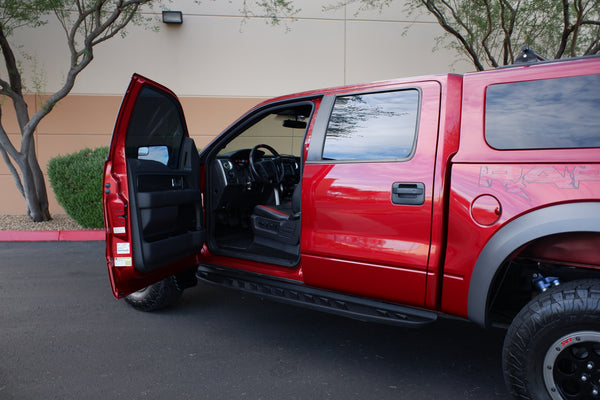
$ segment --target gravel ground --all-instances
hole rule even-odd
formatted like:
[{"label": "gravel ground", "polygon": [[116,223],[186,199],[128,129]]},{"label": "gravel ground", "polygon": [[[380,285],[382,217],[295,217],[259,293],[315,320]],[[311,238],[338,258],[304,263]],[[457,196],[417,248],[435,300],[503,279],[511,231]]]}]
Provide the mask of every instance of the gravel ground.
[{"label": "gravel ground", "polygon": [[0,231],[45,231],[68,230],[84,230],[87,228],[83,228],[67,215],[63,214],[54,214],[51,221],[39,222],[32,222],[26,215],[0,215]]}]

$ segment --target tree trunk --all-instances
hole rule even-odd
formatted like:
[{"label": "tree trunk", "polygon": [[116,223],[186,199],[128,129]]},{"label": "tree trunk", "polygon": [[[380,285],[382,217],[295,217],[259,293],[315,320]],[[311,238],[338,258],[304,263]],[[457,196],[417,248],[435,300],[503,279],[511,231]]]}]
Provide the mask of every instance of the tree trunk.
[{"label": "tree trunk", "polygon": [[[4,30],[0,24],[0,49],[5,62],[6,70],[8,74],[8,82],[0,77],[0,95],[11,98],[16,115],[21,135],[21,148],[18,152],[8,138],[7,132],[0,123],[0,145],[2,149],[2,156],[26,202],[26,213],[34,222],[46,221],[51,219],[49,211],[47,194],[44,176],[37,159],[35,148],[34,132],[39,120],[31,125],[27,104],[24,99],[22,91],[22,80],[16,59],[9,43],[6,38]],[[11,158],[19,169],[19,174],[11,161]],[[0,103],[0,117],[2,114],[1,105]]]},{"label": "tree trunk", "polygon": [[[32,221],[36,222],[47,221],[51,219],[49,211],[47,193],[45,186],[45,180],[42,172],[36,159],[32,159],[30,153],[28,158],[20,153],[15,161],[20,173],[20,179],[23,189],[23,194],[26,204],[26,214]],[[15,170],[13,174],[17,172]]]},{"label": "tree trunk", "polygon": [[21,152],[17,151],[10,142],[0,122],[0,145],[2,156],[10,171],[20,192],[25,199],[26,207],[25,213],[35,222],[46,221],[50,220],[51,216],[49,210],[48,197],[43,172],[39,165],[35,150],[35,141],[32,133],[28,134],[29,140],[26,146],[22,146]]},{"label": "tree trunk", "polygon": [[33,221],[38,222],[51,220],[51,216],[49,210],[49,205],[45,181],[42,169],[40,168],[35,149],[34,137],[32,135],[32,142],[27,159],[31,170],[36,195],[34,200],[37,204],[36,209],[39,209],[39,212],[28,214]]}]

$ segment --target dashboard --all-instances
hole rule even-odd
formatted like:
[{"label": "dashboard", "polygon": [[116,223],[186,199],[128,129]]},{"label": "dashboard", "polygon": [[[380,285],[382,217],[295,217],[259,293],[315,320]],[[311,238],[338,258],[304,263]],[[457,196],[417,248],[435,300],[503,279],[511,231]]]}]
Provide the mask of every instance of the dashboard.
[{"label": "dashboard", "polygon": [[244,185],[251,181],[249,158],[250,149],[243,149],[245,150],[240,150],[233,153],[221,155],[217,157],[217,163],[225,181],[225,186],[236,185]]},{"label": "dashboard", "polygon": [[[217,166],[224,181],[225,186],[246,185],[250,182],[254,182],[250,170],[250,163],[249,161],[250,149],[243,149],[231,153],[219,155],[216,160]],[[300,173],[300,164],[299,157],[295,157],[290,155],[280,155],[284,171],[284,175],[283,184],[294,184],[299,181]],[[257,150],[256,158],[260,159],[265,156],[264,152]]]},{"label": "dashboard", "polygon": [[[249,155],[251,149],[244,149],[229,153],[220,154],[212,161],[210,171],[210,185],[207,191],[209,198],[207,208],[210,212],[217,212],[221,220],[229,222],[223,222],[231,225],[232,221],[238,221],[241,214],[250,212],[256,204],[267,204],[269,197],[273,195],[273,186],[255,181],[250,171]],[[279,188],[281,199],[290,198],[296,184],[300,181],[300,158],[290,155],[280,155],[280,159],[283,166],[284,176]],[[263,157],[272,157],[269,155],[265,156],[264,152],[260,151],[256,156],[259,161]]]}]

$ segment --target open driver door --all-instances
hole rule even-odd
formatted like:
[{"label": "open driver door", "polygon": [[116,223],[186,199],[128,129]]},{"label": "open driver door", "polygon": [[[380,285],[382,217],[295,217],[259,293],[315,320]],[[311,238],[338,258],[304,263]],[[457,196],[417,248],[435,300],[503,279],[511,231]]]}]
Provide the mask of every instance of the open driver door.
[{"label": "open driver door", "polygon": [[187,270],[197,265],[197,259],[205,241],[205,231],[203,225],[202,194],[200,184],[200,163],[198,153],[193,140],[189,137],[182,108],[175,94],[168,89],[139,75],[133,75],[132,79],[122,102],[104,169],[103,202],[106,233],[106,258],[113,294],[120,298],[177,273]]}]

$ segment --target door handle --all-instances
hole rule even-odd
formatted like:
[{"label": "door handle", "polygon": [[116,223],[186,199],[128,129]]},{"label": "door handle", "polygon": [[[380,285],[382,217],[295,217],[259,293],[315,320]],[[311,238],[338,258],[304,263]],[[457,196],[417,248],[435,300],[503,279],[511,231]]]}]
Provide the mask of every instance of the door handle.
[{"label": "door handle", "polygon": [[393,204],[402,205],[420,205],[424,204],[425,198],[425,185],[419,182],[415,183],[395,182],[392,186],[392,194],[391,199]]},{"label": "door handle", "polygon": [[171,188],[174,189],[183,189],[183,177],[172,177],[171,180]]}]

